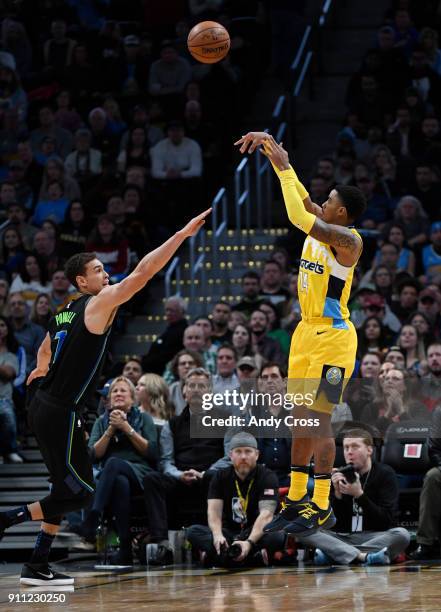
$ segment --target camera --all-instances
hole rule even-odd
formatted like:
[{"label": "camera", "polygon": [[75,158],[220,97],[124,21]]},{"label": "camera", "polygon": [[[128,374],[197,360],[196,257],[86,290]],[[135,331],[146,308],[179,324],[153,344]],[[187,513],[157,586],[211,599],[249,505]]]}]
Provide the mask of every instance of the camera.
[{"label": "camera", "polygon": [[223,567],[227,567],[239,557],[241,553],[241,548],[239,544],[235,544],[228,546],[229,545],[222,546],[221,551],[219,557],[219,564]]},{"label": "camera", "polygon": [[344,476],[347,483],[350,484],[354,483],[356,480],[356,471],[353,465],[354,464],[349,463],[348,464],[339,468],[338,467],[338,472],[342,473]]}]

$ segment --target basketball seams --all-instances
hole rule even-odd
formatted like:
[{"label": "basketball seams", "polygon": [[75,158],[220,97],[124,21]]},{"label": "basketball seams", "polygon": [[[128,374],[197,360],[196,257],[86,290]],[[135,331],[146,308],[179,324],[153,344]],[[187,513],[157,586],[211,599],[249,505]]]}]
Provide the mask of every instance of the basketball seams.
[{"label": "basketball seams", "polygon": [[[214,25],[208,26],[203,29],[197,30],[197,32],[192,35],[191,34],[192,30],[191,30],[187,39],[187,41],[189,44],[192,40],[205,32],[215,30],[225,31],[229,38],[229,36],[227,31],[221,24],[218,24]],[[197,27],[196,25],[195,28]]]},{"label": "basketball seams", "polygon": [[196,44],[189,42],[188,43],[188,47],[191,48],[198,48],[204,46],[215,46],[218,44],[228,43],[229,46],[230,44],[230,39],[229,37],[219,41],[209,41],[202,43]]}]

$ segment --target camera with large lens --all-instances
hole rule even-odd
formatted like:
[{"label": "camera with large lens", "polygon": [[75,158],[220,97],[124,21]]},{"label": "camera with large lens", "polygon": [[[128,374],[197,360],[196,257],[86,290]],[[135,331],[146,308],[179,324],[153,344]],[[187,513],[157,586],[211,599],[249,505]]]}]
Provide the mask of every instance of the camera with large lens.
[{"label": "camera with large lens", "polygon": [[226,555],[229,560],[233,560],[237,559],[240,555],[242,551],[241,546],[238,544],[234,544],[230,546],[229,547],[226,552]]},{"label": "camera with large lens", "polygon": [[356,482],[356,471],[352,463],[348,463],[348,464],[339,468],[338,467],[338,472],[342,473],[344,476],[347,483],[350,484]]}]

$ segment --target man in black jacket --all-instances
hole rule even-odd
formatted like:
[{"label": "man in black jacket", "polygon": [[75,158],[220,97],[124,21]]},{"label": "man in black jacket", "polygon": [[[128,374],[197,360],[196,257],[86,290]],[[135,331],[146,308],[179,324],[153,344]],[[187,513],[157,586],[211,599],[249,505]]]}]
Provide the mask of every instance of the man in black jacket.
[{"label": "man in black jacket", "polygon": [[419,522],[417,534],[418,549],[411,555],[414,560],[422,560],[437,559],[441,558],[440,547],[441,501],[441,407],[437,407],[432,414],[431,432],[429,442],[429,454],[433,467],[426,473],[420,497],[419,514]]},{"label": "man in black jacket", "polygon": [[183,337],[184,331],[188,324],[185,316],[186,310],[186,302],[181,298],[176,296],[168,299],[165,304],[165,315],[168,325],[164,331],[155,341],[151,346],[148,353],[142,357],[142,363],[143,371],[162,375],[166,365],[183,347]]},{"label": "man in black jacket", "polygon": [[343,439],[343,448],[346,463],[353,466],[355,473],[355,480],[351,483],[351,478],[337,469],[333,470],[332,479],[333,491],[332,504],[337,520],[334,531],[322,530],[311,535],[296,537],[297,541],[316,549],[314,560],[316,565],[362,563],[369,565],[387,565],[408,547],[410,536],[406,529],[394,527],[399,494],[398,483],[395,473],[391,467],[372,460],[373,442],[371,435],[362,429],[355,429],[346,432]]}]

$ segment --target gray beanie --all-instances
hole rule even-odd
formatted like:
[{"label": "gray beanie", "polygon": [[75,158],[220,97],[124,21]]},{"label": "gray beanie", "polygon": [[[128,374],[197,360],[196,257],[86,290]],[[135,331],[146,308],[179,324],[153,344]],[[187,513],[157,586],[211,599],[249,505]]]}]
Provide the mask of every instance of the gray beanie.
[{"label": "gray beanie", "polygon": [[229,449],[230,451],[236,448],[243,447],[250,447],[256,449],[258,448],[257,442],[255,437],[249,433],[245,432],[239,432],[232,437],[229,443]]}]

